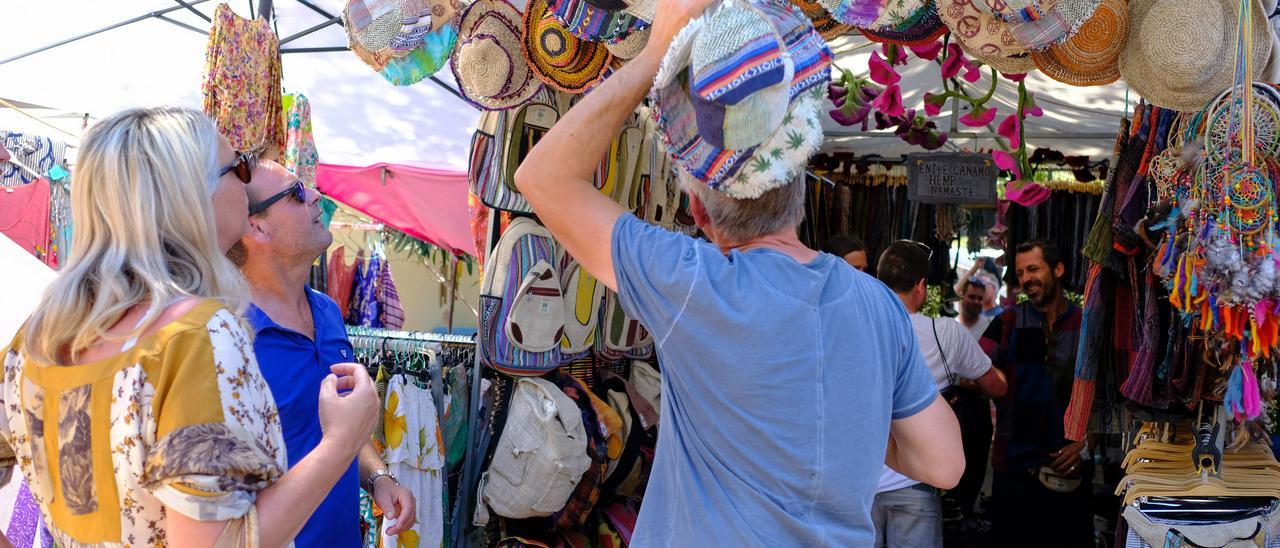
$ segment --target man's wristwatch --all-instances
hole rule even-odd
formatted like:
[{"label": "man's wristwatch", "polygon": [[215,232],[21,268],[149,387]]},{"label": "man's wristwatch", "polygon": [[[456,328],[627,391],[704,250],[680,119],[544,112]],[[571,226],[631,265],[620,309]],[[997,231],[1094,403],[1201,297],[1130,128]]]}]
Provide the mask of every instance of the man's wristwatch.
[{"label": "man's wristwatch", "polygon": [[398,479],[387,469],[383,468],[372,472],[366,479],[363,486],[366,491],[373,494],[375,482],[382,477],[386,477],[398,485],[399,485]]}]

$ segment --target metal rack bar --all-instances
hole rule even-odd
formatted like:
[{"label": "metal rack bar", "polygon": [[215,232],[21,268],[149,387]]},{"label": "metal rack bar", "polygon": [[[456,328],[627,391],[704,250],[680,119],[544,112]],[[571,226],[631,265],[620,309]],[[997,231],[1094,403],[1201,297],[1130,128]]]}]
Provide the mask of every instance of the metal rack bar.
[{"label": "metal rack bar", "polygon": [[475,344],[475,337],[470,335],[446,334],[373,328],[360,326],[347,326],[347,336],[408,340],[428,342],[458,344]]}]

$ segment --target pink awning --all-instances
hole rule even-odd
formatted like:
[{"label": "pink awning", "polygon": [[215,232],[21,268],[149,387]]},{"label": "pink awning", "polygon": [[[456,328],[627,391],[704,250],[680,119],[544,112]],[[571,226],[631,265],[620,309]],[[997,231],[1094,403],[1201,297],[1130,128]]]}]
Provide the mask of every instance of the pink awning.
[{"label": "pink awning", "polygon": [[456,254],[475,254],[473,241],[470,234],[467,200],[468,188],[466,172],[399,164],[380,163],[366,167],[320,164],[317,171],[316,186],[322,193],[387,225]]}]

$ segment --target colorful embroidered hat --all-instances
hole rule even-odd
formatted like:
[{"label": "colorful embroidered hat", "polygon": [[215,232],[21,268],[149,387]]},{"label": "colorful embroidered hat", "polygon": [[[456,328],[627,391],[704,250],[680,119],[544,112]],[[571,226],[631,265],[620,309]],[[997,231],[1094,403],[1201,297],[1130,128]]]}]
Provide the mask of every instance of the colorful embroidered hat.
[{"label": "colorful embroidered hat", "polygon": [[1124,0],[1103,0],[1092,16],[1080,29],[1078,33],[1063,43],[1051,47],[1045,51],[1033,53],[1031,57],[1036,66],[1049,78],[1074,86],[1093,86],[1109,84],[1118,80],[1120,76],[1117,62],[1126,40],[1128,27],[1128,10]]},{"label": "colorful embroidered hat", "polygon": [[938,12],[940,18],[968,55],[1002,72],[1011,74],[1024,73],[1034,69],[1034,64],[1027,54],[1027,50],[1017,41],[1008,24],[980,9],[976,5],[984,0],[938,0]]},{"label": "colorful embroidered hat", "polygon": [[[1232,84],[1234,69],[1233,62],[1237,29],[1237,0],[1130,0],[1128,7],[1128,36],[1119,57],[1118,66],[1121,76],[1134,90],[1157,106],[1182,111],[1197,111]],[[1269,60],[1271,43],[1261,2],[1251,2],[1253,22],[1252,51],[1256,80]]]},{"label": "colorful embroidered hat", "polygon": [[550,14],[547,0],[530,0],[524,15],[524,33],[522,43],[523,54],[535,76],[552,88],[569,93],[580,93],[602,80],[605,70],[612,60],[612,56],[602,43],[582,40],[570,33]]},{"label": "colorful embroidered hat", "polygon": [[645,23],[651,24],[656,16],[656,12],[658,0],[627,0],[628,7],[622,11],[636,18]]},{"label": "colorful embroidered hat", "polygon": [[831,40],[851,32],[854,27],[835,20],[827,10],[816,0],[793,0],[793,4],[797,6],[812,22],[816,30],[824,39]]},{"label": "colorful embroidered hat", "polygon": [[463,12],[459,24],[459,35],[451,63],[459,89],[466,100],[479,108],[487,110],[507,109],[521,105],[534,96],[542,86],[535,77],[522,55],[521,16],[518,10],[506,0],[476,0]]},{"label": "colorful embroidered hat", "polygon": [[930,0],[886,0],[878,18],[866,27],[875,30],[881,30],[897,28],[914,16],[916,12]]},{"label": "colorful embroidered hat", "polygon": [[[595,7],[585,0],[549,0],[549,10],[558,22],[571,34],[581,40],[611,42],[618,40],[632,32],[646,27],[647,23],[625,11],[609,11]],[[526,14],[532,10],[532,1],[526,9]]]},{"label": "colorful embroidered hat", "polygon": [[824,135],[818,122],[820,85],[828,81],[832,53],[805,15],[792,5],[769,0],[729,0],[689,23],[677,36],[663,60],[650,95],[659,132],[677,164],[692,177],[737,199],[750,199],[788,183],[821,144]]},{"label": "colorful embroidered hat", "polygon": [[426,34],[421,44],[406,56],[393,58],[379,72],[389,82],[398,86],[412,85],[434,74],[443,68],[450,58],[458,39],[458,26],[456,20],[443,20],[433,23],[433,29]]},{"label": "colorful embroidered hat", "polygon": [[885,5],[886,0],[819,0],[822,5],[831,13],[832,17],[839,22],[857,27],[868,27],[876,21]]},{"label": "colorful embroidered hat", "polygon": [[1093,14],[1101,0],[972,0],[977,8],[1005,22],[1013,34],[1022,45],[1030,51],[1040,51],[1066,40],[1075,35],[1080,28]]},{"label": "colorful embroidered hat", "polygon": [[904,46],[916,46],[928,44],[938,39],[948,31],[939,16],[933,1],[926,0],[913,14],[895,28],[878,30],[866,29],[858,29],[862,34],[869,39],[876,42],[894,44]]}]

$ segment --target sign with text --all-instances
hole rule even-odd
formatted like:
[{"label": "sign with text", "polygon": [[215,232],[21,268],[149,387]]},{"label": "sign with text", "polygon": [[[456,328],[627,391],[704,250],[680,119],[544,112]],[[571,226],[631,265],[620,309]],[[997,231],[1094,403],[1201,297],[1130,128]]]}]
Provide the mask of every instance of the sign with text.
[{"label": "sign with text", "polygon": [[908,195],[909,200],[921,203],[936,204],[993,204],[997,198],[995,184],[999,169],[988,154],[972,153],[926,153],[906,155],[906,162],[909,188]]}]

